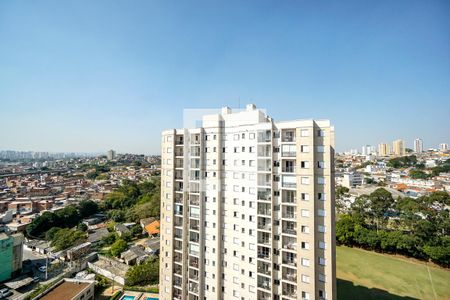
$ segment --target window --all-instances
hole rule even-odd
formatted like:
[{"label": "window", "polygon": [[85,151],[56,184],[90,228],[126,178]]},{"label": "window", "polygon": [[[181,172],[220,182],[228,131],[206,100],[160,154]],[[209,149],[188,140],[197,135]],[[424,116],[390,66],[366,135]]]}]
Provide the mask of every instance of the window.
[{"label": "window", "polygon": [[301,137],[308,137],[309,135],[309,130],[307,129],[301,129],[300,134]]},{"label": "window", "polygon": [[326,231],[326,227],[322,225],[318,225],[318,232],[323,233],[327,232]]},{"label": "window", "polygon": [[326,278],[325,274],[319,273],[318,277],[319,281],[324,282],[326,282]]},{"label": "window", "polygon": [[309,185],[310,179],[309,181],[309,177],[301,177],[301,184],[304,185]]},{"label": "window", "polygon": [[319,265],[321,265],[325,266],[326,264],[326,259],[322,257],[319,257]]},{"label": "window", "polygon": [[326,215],[326,211],[322,209],[318,209],[317,214],[318,212],[318,216],[323,217],[327,216]]},{"label": "window", "polygon": [[301,193],[301,200],[305,201],[309,201],[309,194],[307,193]]},{"label": "window", "polygon": [[305,169],[309,168],[309,162],[307,161],[301,161],[301,168]]},{"label": "window", "polygon": [[255,139],[255,133],[250,133],[249,135],[249,139]]},{"label": "window", "polygon": [[322,241],[319,241],[319,248],[322,249],[326,249],[326,243]]},{"label": "window", "polygon": [[322,290],[319,290],[319,298],[322,299],[326,299],[326,292]]},{"label": "window", "polygon": [[309,146],[307,145],[301,145],[301,146],[300,148],[302,153],[308,153],[309,151]]},{"label": "window", "polygon": [[311,266],[310,265],[310,263],[309,259],[305,258],[301,258],[301,265],[307,267]]},{"label": "window", "polygon": [[323,146],[317,146],[317,152],[320,153],[324,153],[325,151],[325,147]]},{"label": "window", "polygon": [[326,200],[326,196],[325,193],[319,192],[318,195],[318,200],[325,201]]},{"label": "window", "polygon": [[325,131],[323,130],[318,130],[317,133],[319,137],[324,137],[325,135]]},{"label": "window", "polygon": [[309,217],[309,210],[307,209],[302,209],[301,212],[301,216],[304,217]]},{"label": "window", "polygon": [[301,278],[302,282],[306,283],[310,283],[310,276],[302,274]]},{"label": "window", "polygon": [[301,228],[301,232],[304,233],[309,234],[309,227],[304,225],[302,225]]},{"label": "window", "polygon": [[317,183],[321,185],[325,184],[325,178],[323,177],[318,177],[317,179]]},{"label": "window", "polygon": [[234,139],[235,141],[239,140],[239,134],[234,134]]},{"label": "window", "polygon": [[310,294],[308,292],[302,291],[302,299],[305,300],[310,300]]},{"label": "window", "polygon": [[320,169],[324,169],[325,167],[325,162],[323,161],[318,161],[317,163],[317,167]]},{"label": "window", "polygon": [[301,248],[305,250],[309,250],[309,243],[307,242],[301,242]]}]

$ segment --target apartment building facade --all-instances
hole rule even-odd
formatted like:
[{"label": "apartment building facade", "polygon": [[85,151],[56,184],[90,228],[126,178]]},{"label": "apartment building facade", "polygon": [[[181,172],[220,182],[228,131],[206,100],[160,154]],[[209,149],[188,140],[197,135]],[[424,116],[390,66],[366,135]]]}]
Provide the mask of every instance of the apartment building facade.
[{"label": "apartment building facade", "polygon": [[283,122],[276,122],[253,105],[248,105],[244,111],[234,112],[224,107],[220,113],[203,116],[201,128],[167,130],[162,133],[161,206],[160,299],[336,299],[334,209],[334,130],[329,121],[306,120]]}]

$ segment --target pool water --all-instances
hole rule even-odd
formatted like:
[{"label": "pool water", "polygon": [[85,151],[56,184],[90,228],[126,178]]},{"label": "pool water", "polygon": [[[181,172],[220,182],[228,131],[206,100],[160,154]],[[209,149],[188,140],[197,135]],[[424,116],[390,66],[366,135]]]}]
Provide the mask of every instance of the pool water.
[{"label": "pool water", "polygon": [[135,298],[135,296],[125,295],[120,299],[123,300],[134,300]]},{"label": "pool water", "polygon": [[148,297],[147,296],[146,300],[160,300],[158,298]]}]

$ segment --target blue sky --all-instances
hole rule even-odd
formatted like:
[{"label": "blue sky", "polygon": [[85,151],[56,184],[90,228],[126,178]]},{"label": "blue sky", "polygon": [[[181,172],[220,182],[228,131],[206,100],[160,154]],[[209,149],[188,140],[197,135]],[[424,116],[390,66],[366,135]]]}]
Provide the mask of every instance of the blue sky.
[{"label": "blue sky", "polygon": [[413,0],[347,1],[124,1],[22,1],[0,0],[0,149],[51,151],[105,151],[112,148],[120,152],[159,153],[161,131],[168,128],[181,127],[184,108],[215,108],[253,103],[265,109],[277,120],[312,118],[329,118],[336,127],[336,147],[338,151],[404,138],[411,147],[413,138],[422,137],[425,147],[436,147],[438,143],[450,141],[450,2]]}]

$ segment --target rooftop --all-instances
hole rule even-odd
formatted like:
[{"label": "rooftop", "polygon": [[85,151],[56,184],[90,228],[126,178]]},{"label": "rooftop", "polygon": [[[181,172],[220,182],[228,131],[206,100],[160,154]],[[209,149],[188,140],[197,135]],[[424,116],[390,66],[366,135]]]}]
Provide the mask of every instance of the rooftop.
[{"label": "rooftop", "polygon": [[89,286],[92,282],[82,281],[72,281],[64,280],[56,286],[50,290],[44,295],[37,299],[46,300],[55,300],[68,299],[72,299],[81,292]]}]

